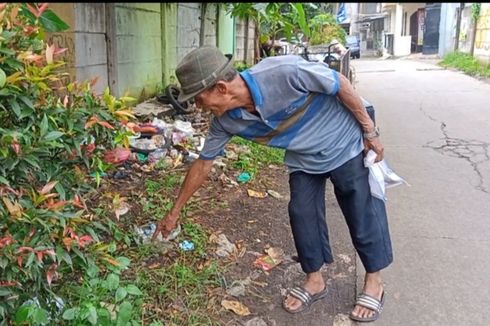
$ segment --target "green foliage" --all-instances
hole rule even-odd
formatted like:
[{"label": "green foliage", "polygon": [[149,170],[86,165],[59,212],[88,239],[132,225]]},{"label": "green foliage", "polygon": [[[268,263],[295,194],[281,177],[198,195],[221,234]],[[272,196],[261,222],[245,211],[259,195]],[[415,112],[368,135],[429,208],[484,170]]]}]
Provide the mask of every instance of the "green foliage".
[{"label": "green foliage", "polygon": [[443,60],[439,64],[444,67],[450,67],[458,69],[470,75],[474,75],[486,77],[490,77],[490,65],[484,65],[479,62],[476,58],[468,54],[460,52],[453,52],[444,56]]},{"label": "green foliage", "polygon": [[471,10],[472,20],[474,23],[478,22],[479,16],[480,18],[481,8],[481,3],[472,3]]},{"label": "green foliage", "polygon": [[45,324],[58,313],[55,294],[62,279],[96,264],[110,268],[121,265],[120,261],[113,258],[99,237],[109,230],[100,223],[87,218],[87,212],[82,195],[92,187],[86,179],[87,173],[92,171],[99,175],[112,166],[104,160],[104,152],[117,146],[127,146],[127,132],[121,128],[132,115],[126,104],[128,98],[116,99],[106,91],[103,97],[96,96],[91,89],[91,83],[70,83],[62,69],[65,63],[57,58],[64,50],[44,43],[43,38],[45,31],[62,31],[69,27],[46,5],[10,3],[0,5],[0,100],[0,297],[0,319],[14,318],[18,323]]},{"label": "green foliage", "polygon": [[346,42],[346,32],[341,26],[337,24],[334,16],[330,14],[321,14],[312,18],[309,22],[310,27],[312,31],[310,41],[310,45],[328,44],[335,39],[344,45]]},{"label": "green foliage", "polygon": [[[141,268],[137,273],[135,285],[143,291],[151,300],[147,307],[143,318],[148,321],[154,321],[159,320],[165,325],[188,325],[192,326],[205,325],[219,325],[208,316],[217,314],[217,311],[209,311],[214,307],[211,300],[213,288],[220,287],[220,283],[221,271],[216,261],[205,261],[192,254],[186,254],[177,258],[174,262],[164,268]],[[162,313],[158,314],[158,317],[151,313],[152,310],[162,310],[162,302],[167,307],[177,307],[177,309],[169,309]]]},{"label": "green foliage", "polygon": [[138,315],[136,313],[136,307],[142,304],[143,293],[136,285],[122,281],[117,273],[109,273],[104,277],[100,277],[98,269],[93,269],[88,271],[81,285],[75,284],[67,284],[63,289],[70,301],[78,303],[63,311],[61,323],[83,325],[139,325]]},{"label": "green foliage", "polygon": [[228,11],[232,16],[242,19],[248,18],[254,21],[258,27],[258,35],[261,45],[273,40],[277,40],[280,36],[284,36],[290,39],[295,35],[300,32],[307,36],[310,36],[310,29],[307,23],[306,15],[302,3],[232,3],[228,5]]},{"label": "green foliage", "polygon": [[282,149],[273,148],[266,146],[235,136],[232,139],[230,143],[248,147],[249,151],[238,154],[238,159],[232,163],[232,166],[237,169],[247,172],[254,176],[255,176],[262,167],[267,166],[271,164],[275,164],[279,165],[283,163],[284,154],[284,150]]},{"label": "green foliage", "polygon": [[237,71],[241,72],[250,68],[251,66],[244,62],[234,62],[234,66]]}]

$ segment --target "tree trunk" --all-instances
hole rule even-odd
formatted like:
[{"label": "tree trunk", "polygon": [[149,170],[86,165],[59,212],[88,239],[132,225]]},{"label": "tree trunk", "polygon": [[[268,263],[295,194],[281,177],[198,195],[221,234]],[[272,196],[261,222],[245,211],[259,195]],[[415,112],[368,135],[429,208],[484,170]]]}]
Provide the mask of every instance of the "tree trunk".
[{"label": "tree trunk", "polygon": [[473,26],[472,35],[470,49],[470,55],[472,56],[474,55],[474,51],[476,36],[478,21],[478,19],[476,19],[475,21],[474,19]]}]

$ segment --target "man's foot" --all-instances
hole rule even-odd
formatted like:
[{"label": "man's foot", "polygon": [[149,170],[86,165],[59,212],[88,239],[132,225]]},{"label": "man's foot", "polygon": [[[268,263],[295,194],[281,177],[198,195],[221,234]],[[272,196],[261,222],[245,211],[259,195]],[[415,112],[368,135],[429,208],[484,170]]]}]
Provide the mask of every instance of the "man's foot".
[{"label": "man's foot", "polygon": [[[321,274],[321,272],[316,272],[307,274],[306,281],[303,287],[311,296],[313,296],[325,290],[325,283]],[[297,298],[289,294],[288,294],[284,300],[283,304],[285,309],[289,311],[296,311],[301,308],[304,303]]]},{"label": "man's foot", "polygon": [[[382,284],[380,272],[374,273],[366,273],[363,290],[362,292],[381,301],[384,289]],[[374,310],[358,305],[356,305],[353,310],[351,314],[355,317],[362,319],[368,319],[374,316],[376,312]]]}]

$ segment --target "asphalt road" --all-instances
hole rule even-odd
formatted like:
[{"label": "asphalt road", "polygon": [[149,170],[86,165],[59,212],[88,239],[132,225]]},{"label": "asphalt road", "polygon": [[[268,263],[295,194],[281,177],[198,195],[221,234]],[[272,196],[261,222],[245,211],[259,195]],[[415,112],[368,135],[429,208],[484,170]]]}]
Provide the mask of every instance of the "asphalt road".
[{"label": "asphalt road", "polygon": [[[385,146],[385,158],[393,170],[408,181],[411,186],[400,186],[389,189],[387,205],[394,252],[394,263],[383,272],[387,294],[385,307],[380,319],[375,325],[401,325],[405,326],[442,325],[489,325],[490,289],[490,84],[454,71],[444,70],[435,65],[435,61],[421,60],[361,60],[350,61],[356,69],[357,82],[356,87],[360,94],[374,105],[378,125],[381,131],[381,139]],[[358,267],[358,286],[362,280],[363,270]]]}]

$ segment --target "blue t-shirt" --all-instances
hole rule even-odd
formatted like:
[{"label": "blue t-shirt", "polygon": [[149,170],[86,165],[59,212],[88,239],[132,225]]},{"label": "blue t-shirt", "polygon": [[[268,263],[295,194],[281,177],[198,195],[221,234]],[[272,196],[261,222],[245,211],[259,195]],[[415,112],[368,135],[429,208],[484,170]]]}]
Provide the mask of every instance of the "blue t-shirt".
[{"label": "blue t-shirt", "polygon": [[236,108],[227,112],[220,117],[213,117],[203,149],[200,154],[201,159],[212,159],[224,153],[224,147],[234,134],[253,141],[257,137],[265,136],[275,129],[283,120],[289,117],[302,106],[310,93],[317,92],[301,118],[287,129],[274,136],[268,143],[269,146],[286,149],[284,160],[290,172],[301,171],[315,174],[328,172],[340,166],[360,153],[364,149],[361,127],[350,111],[336,98],[339,87],[338,73],[323,63],[309,62],[298,56],[289,55],[266,58],[248,70],[241,72],[241,76],[245,81],[250,91],[259,117],[241,108]]}]

